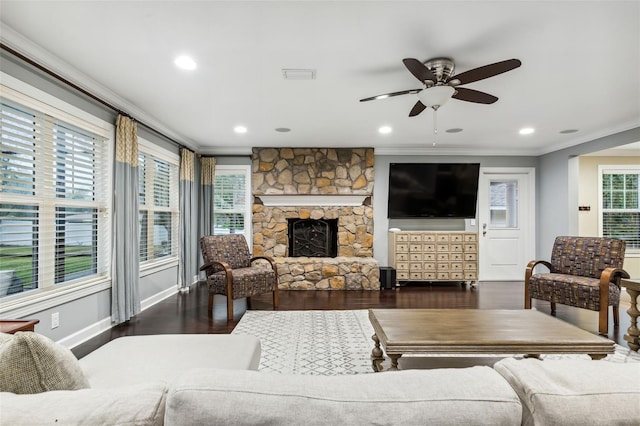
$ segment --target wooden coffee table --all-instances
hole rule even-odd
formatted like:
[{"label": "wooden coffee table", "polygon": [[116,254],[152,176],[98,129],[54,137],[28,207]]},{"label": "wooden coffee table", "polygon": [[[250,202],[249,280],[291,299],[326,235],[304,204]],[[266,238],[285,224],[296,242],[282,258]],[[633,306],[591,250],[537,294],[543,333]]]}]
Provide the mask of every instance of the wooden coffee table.
[{"label": "wooden coffee table", "polygon": [[407,354],[523,354],[534,357],[544,354],[588,354],[593,359],[600,359],[615,351],[613,341],[588,332],[558,319],[533,310],[424,309],[369,309],[369,317],[375,333],[372,337],[375,343],[371,358],[374,371],[381,371],[385,353],[391,360],[390,370],[397,370],[400,357]]}]

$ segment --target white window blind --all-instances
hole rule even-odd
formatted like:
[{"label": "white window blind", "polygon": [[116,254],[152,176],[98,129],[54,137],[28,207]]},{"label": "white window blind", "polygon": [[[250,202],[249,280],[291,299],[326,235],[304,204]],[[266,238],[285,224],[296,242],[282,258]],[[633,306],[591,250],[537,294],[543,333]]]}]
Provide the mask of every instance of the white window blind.
[{"label": "white window blind", "polygon": [[247,237],[247,241],[250,241],[246,224],[248,203],[247,182],[247,174],[245,170],[241,169],[226,169],[220,166],[216,167],[214,182],[214,231],[216,235],[235,233],[244,233]]},{"label": "white window blind", "polygon": [[50,112],[46,113],[1,97],[1,134],[0,191],[2,198],[0,205],[0,269],[2,276],[0,283],[0,296],[9,295],[29,290],[101,276],[107,276],[109,260],[107,217],[109,213],[107,138],[84,129],[81,121],[70,123],[57,118]]},{"label": "white window blind", "polygon": [[601,189],[602,198],[601,220],[602,236],[622,239],[626,241],[628,249],[640,249],[640,216],[639,193],[640,166],[632,167],[625,166],[625,169],[601,168]]},{"label": "white window blind", "polygon": [[178,196],[179,192],[178,183],[178,168],[177,161],[171,161],[145,151],[145,147],[141,145],[139,155],[139,195],[140,211],[139,215],[140,227],[140,262],[148,262],[177,256],[178,250]]}]

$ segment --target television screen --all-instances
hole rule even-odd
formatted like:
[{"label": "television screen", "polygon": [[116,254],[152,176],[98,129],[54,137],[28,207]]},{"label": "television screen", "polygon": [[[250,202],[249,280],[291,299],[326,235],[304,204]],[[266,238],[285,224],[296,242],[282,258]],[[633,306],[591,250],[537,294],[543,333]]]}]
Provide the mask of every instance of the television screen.
[{"label": "television screen", "polygon": [[388,218],[475,218],[477,199],[479,171],[480,165],[476,163],[390,163],[389,173]]}]

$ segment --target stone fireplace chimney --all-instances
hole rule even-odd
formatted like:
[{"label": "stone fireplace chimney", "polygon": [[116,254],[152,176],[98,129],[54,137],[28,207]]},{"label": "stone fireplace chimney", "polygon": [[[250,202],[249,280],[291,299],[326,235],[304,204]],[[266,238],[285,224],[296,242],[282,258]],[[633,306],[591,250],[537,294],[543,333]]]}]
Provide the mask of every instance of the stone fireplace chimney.
[{"label": "stone fireplace chimney", "polygon": [[[253,255],[270,255],[278,262],[281,288],[301,289],[364,288],[379,288],[379,271],[373,255],[373,214],[372,199],[374,179],[374,153],[372,148],[254,148],[252,156],[252,181],[254,198],[253,213]],[[331,238],[327,252],[318,249],[327,246],[326,241],[319,242],[316,238],[320,228],[326,229],[326,224],[335,224],[325,237]],[[298,232],[297,241],[295,227],[299,224],[304,224]]]}]

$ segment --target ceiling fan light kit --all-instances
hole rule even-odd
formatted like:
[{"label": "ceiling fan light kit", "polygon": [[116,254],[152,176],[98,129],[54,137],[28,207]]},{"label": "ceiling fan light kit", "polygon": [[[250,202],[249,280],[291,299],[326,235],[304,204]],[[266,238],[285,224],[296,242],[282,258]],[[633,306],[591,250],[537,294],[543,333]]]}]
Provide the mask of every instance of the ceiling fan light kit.
[{"label": "ceiling fan light kit", "polygon": [[441,106],[445,103],[454,95],[455,91],[453,87],[446,85],[439,85],[428,88],[426,88],[418,93],[417,96],[422,104],[426,106],[436,109]]}]

